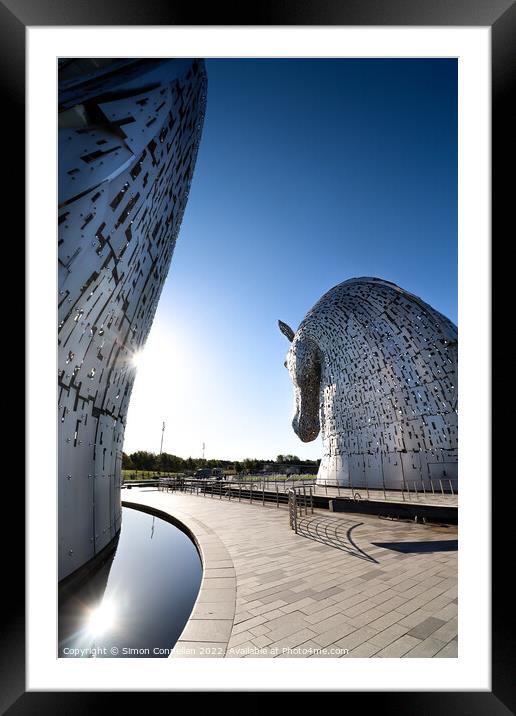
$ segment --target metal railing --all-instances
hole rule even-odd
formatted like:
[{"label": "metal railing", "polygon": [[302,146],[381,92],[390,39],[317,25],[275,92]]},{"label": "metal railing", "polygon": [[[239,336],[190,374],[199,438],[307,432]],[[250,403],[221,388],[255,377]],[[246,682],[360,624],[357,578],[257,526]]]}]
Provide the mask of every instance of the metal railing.
[{"label": "metal railing", "polygon": [[341,497],[350,497],[355,500],[366,499],[381,499],[385,501],[419,501],[420,496],[427,497],[456,497],[458,493],[457,479],[444,478],[429,478],[414,480],[403,479],[397,488],[388,487],[383,483],[371,483],[364,474],[364,479],[354,485],[352,480],[346,485],[335,482],[323,484],[316,484],[316,477],[293,476],[285,478],[253,476],[249,477],[240,477],[231,481],[248,485],[252,483],[255,489],[278,489],[284,492],[291,488],[312,486],[316,494]]},{"label": "metal railing", "polygon": [[[158,482],[158,490],[168,492],[174,491],[201,496],[211,499],[224,499],[261,505],[273,503],[278,508],[282,505],[288,504],[290,490],[294,489],[287,486],[282,490],[277,482],[272,490],[270,484],[266,487],[265,483],[257,484],[254,480],[246,483],[241,481],[235,482],[213,480],[174,478],[161,478]],[[295,489],[298,494],[297,505],[307,514],[309,509],[313,514],[314,504],[313,500],[314,494],[313,485],[303,485]]]},{"label": "metal railing", "polygon": [[428,478],[424,480],[405,480],[396,488],[388,488],[384,485],[369,485],[367,479],[359,485],[354,486],[351,481],[348,485],[333,483],[327,483],[320,485],[316,485],[316,493],[328,496],[352,498],[356,501],[363,499],[388,502],[393,501],[428,501],[433,502],[438,498],[446,499],[458,497],[457,479],[441,478]]},{"label": "metal railing", "polygon": [[297,512],[298,508],[297,503],[297,497],[295,489],[292,488],[288,490],[288,502],[289,524],[291,529],[297,534]]},{"label": "metal railing", "polygon": [[[206,483],[211,486],[205,489],[208,494],[214,493],[218,495],[221,490],[211,485],[220,484],[229,489],[252,494],[252,500],[259,499],[258,493],[262,493],[262,502],[266,501],[263,492],[286,494],[289,489],[312,488],[315,495],[324,495],[330,497],[342,497],[355,500],[370,500],[390,502],[419,502],[454,501],[458,494],[457,480],[448,478],[428,478],[416,480],[403,479],[397,488],[389,488],[382,484],[371,484],[366,477],[357,484],[353,485],[352,481],[345,485],[336,482],[316,485],[316,476],[290,476],[281,478],[277,476],[240,476],[227,479],[180,477],[176,475],[164,475],[144,480],[149,485],[158,484],[159,489],[177,489],[178,485],[194,483],[194,485]],[[124,479],[124,485],[136,484],[131,480]]]},{"label": "metal railing", "polygon": [[298,517],[300,517],[308,515],[308,510],[313,515],[314,511],[313,498],[313,493],[310,485],[308,492],[304,486],[301,488],[290,488],[287,490],[288,502],[289,526],[298,534]]},{"label": "metal railing", "polygon": [[247,501],[251,504],[258,503],[275,502],[277,506],[287,504],[291,490],[295,490],[299,500],[311,502],[312,507],[314,497],[342,498],[351,499],[356,502],[363,500],[391,502],[412,502],[425,503],[456,502],[457,490],[456,481],[449,479],[428,479],[424,481],[406,481],[397,489],[388,489],[383,486],[360,486],[332,484],[315,485],[313,481],[297,480],[269,480],[265,481],[240,479],[234,480],[199,479],[172,476],[160,478],[157,482],[159,491],[180,491],[212,498]]}]

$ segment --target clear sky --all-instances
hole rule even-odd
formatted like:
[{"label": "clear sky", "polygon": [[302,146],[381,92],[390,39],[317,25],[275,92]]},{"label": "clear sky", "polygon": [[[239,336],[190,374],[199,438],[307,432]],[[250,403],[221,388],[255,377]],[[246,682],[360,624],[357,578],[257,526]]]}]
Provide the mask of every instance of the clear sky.
[{"label": "clear sky", "polygon": [[273,458],[290,452],[304,459],[321,457],[321,440],[303,444],[292,431],[293,389],[284,362],[289,343],[276,326],[279,318],[296,329],[306,313],[325,291],[348,278],[373,275],[399,284],[457,322],[457,66],[455,60],[283,59],[207,59],[208,101],[204,128],[188,204],[171,266],[135,382],[128,414],[124,451],[130,453],[140,449],[159,453],[162,421],[166,423],[163,450],[184,457],[200,457],[204,441],[206,458],[242,459],[246,457]]}]

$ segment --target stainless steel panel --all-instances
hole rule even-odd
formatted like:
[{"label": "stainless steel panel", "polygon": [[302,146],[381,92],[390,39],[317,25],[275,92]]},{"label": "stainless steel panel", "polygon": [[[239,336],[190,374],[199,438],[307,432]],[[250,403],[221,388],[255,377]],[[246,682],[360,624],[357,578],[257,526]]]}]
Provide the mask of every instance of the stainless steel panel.
[{"label": "stainless steel panel", "polygon": [[[58,413],[59,427],[59,579],[64,578],[101,550],[116,535],[121,523],[120,486],[121,455],[126,416],[135,374],[134,355],[143,348],[152,323],[159,296],[168,271],[188,196],[204,119],[207,83],[203,63],[195,60],[136,60],[121,64],[116,72],[63,82],[63,105],[67,116],[60,131],[58,239],[59,245]],[[70,128],[77,116],[85,120]],[[82,109],[73,112],[73,102]]]},{"label": "stainless steel panel", "polygon": [[[280,329],[292,342],[286,361],[295,388],[295,412],[293,427],[302,440],[313,440],[321,428],[323,453],[317,483],[337,483],[364,487],[383,484],[389,488],[400,488],[409,481],[428,484],[430,463],[453,465],[445,471],[457,475],[457,330],[453,323],[419,298],[382,279],[365,277],[345,281],[327,292],[307,314],[296,332],[281,322]],[[336,467],[339,461],[347,467],[341,470]]]}]

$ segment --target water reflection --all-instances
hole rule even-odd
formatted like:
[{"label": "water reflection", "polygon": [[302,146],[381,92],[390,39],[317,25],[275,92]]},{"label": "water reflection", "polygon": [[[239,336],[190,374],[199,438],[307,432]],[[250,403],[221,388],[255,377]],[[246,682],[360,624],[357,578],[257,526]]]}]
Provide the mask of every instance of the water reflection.
[{"label": "water reflection", "polygon": [[199,589],[202,573],[201,563],[195,547],[190,538],[175,526],[160,519],[131,508],[123,508],[122,528],[116,551],[87,583],[71,595],[61,599],[58,616],[59,657],[167,657],[189,617]]}]

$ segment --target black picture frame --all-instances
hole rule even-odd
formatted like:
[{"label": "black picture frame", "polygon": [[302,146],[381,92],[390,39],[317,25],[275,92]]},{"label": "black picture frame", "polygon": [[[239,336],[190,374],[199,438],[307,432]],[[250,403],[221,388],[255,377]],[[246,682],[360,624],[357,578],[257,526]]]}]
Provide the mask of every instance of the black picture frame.
[{"label": "black picture frame", "polygon": [[[0,0],[0,88],[2,100],[4,174],[9,173],[9,209],[17,218],[15,222],[16,241],[22,246],[24,207],[24,144],[25,30],[27,26],[103,25],[296,25],[484,26],[492,29],[492,211],[493,261],[512,225],[508,218],[514,204],[514,128],[510,113],[511,79],[516,73],[516,6],[513,0],[350,0],[288,0],[250,5],[246,13],[243,4],[237,7],[219,3],[200,11],[200,6],[155,0],[144,3],[132,0]],[[345,695],[341,708],[349,708],[349,698],[359,696],[361,706],[399,714],[509,714],[515,710],[514,677],[516,666],[510,627],[514,599],[505,579],[510,566],[504,546],[509,543],[508,530],[512,517],[510,488],[506,484],[492,491],[493,573],[492,613],[492,692],[371,692]],[[15,716],[26,714],[88,714],[114,701],[109,693],[25,692],[24,562],[23,535],[18,526],[14,538],[4,545],[3,562],[5,606],[2,615],[2,644],[0,648],[0,712]],[[503,338],[493,343],[492,414],[509,423],[509,402],[507,398],[507,346]],[[14,482],[9,483],[9,504],[24,505],[24,487],[17,468]],[[504,296],[493,296],[492,331],[507,325],[503,316]],[[510,262],[501,262],[496,267],[496,285],[511,285]],[[493,431],[491,440],[493,456],[506,437]],[[510,465],[500,475],[501,482],[510,478]],[[45,471],[42,465],[42,479],[53,479]],[[132,702],[140,696],[131,694]]]}]

